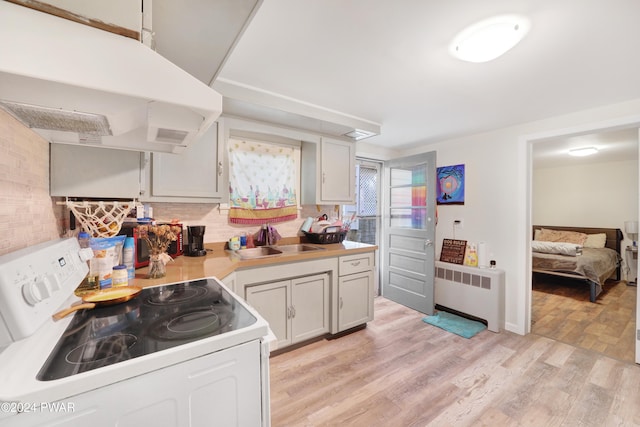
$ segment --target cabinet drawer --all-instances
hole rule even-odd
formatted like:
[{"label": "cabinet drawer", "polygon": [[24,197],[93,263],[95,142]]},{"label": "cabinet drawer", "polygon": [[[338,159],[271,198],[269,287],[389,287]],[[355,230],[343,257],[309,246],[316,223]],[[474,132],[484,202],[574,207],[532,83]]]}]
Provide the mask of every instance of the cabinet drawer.
[{"label": "cabinet drawer", "polygon": [[339,276],[340,276],[367,271],[373,269],[374,265],[374,258],[373,253],[366,253],[360,254],[339,257]]}]

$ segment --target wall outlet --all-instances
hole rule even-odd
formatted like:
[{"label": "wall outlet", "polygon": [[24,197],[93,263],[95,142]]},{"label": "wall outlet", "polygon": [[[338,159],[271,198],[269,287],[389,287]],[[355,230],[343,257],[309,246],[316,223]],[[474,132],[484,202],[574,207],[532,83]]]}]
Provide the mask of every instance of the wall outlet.
[{"label": "wall outlet", "polygon": [[464,225],[464,220],[460,219],[455,219],[453,223],[454,227],[458,229],[463,229]]}]

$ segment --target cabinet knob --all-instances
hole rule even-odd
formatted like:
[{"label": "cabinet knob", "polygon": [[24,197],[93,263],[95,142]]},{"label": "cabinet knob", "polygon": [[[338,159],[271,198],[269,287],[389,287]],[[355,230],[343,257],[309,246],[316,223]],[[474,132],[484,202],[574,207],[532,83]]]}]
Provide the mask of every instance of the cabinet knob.
[{"label": "cabinet knob", "polygon": [[222,176],[223,170],[223,168],[222,161],[219,161],[218,164],[218,176]]},{"label": "cabinet knob", "polygon": [[354,267],[359,265],[360,263],[360,261],[356,261],[358,262],[352,262],[351,265],[354,266]]},{"label": "cabinet knob", "polygon": [[339,306],[340,309],[344,308],[343,307],[343,299],[344,298],[340,297]]}]

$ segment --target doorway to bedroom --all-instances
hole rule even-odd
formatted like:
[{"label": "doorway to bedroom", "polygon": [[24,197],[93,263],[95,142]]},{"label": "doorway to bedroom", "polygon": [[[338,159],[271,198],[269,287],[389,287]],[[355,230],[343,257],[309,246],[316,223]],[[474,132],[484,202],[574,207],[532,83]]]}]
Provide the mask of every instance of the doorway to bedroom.
[{"label": "doorway to bedroom", "polygon": [[[637,288],[626,284],[636,278],[637,259],[627,256],[626,247],[632,245],[632,237],[625,233],[625,222],[638,219],[638,129],[634,127],[598,130],[589,134],[556,136],[531,143],[531,225],[581,227],[620,228],[624,238],[621,243],[621,280],[609,279],[603,283],[603,290],[593,303],[589,299],[589,286],[584,282],[546,274],[533,274],[531,296],[531,332],[630,362],[636,361],[636,344]],[[569,148],[598,147],[598,154],[588,157],[568,157]]]}]

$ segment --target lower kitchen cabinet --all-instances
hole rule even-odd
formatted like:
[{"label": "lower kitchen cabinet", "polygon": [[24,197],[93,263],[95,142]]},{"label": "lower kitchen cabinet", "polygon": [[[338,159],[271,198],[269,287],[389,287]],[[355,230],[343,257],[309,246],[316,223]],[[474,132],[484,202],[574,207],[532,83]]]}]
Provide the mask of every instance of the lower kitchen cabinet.
[{"label": "lower kitchen cabinet", "polygon": [[372,253],[367,253],[340,257],[339,262],[338,297],[338,331],[343,331],[364,324],[369,321],[373,320],[374,278],[374,259]]},{"label": "lower kitchen cabinet", "polygon": [[224,285],[230,290],[235,293],[236,293],[236,276],[235,272],[233,272],[228,275],[222,278],[221,280]]},{"label": "lower kitchen cabinet", "polygon": [[268,322],[278,341],[278,349],[312,338],[317,337],[329,332],[330,328],[330,276],[326,273],[246,287],[246,301],[258,311]]}]

